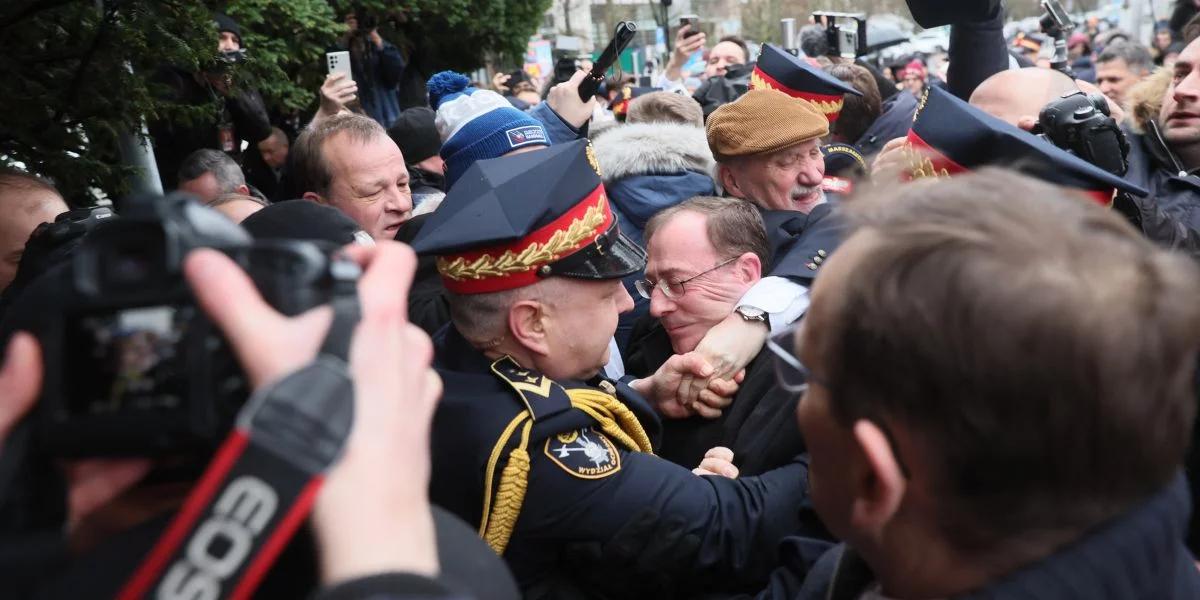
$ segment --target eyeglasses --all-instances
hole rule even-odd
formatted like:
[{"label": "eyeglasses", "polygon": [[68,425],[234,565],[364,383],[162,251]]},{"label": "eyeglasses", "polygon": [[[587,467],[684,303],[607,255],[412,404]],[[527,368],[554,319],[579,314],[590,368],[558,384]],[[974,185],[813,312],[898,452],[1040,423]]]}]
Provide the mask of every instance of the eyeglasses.
[{"label": "eyeglasses", "polygon": [[662,280],[655,282],[648,279],[635,281],[635,286],[640,296],[646,299],[651,299],[653,291],[656,287],[669,299],[677,299],[683,296],[686,291],[685,284],[727,265],[740,257],[734,256],[718,264],[711,268],[682,281],[674,281]]},{"label": "eyeglasses", "polygon": [[813,380],[811,372],[797,357],[794,350],[803,321],[802,319],[795,324],[769,337],[766,342],[766,347],[772,352],[774,371],[778,385],[785,391],[792,393],[803,393],[807,389],[809,382]]},{"label": "eyeglasses", "polygon": [[[821,384],[821,382],[813,377],[811,372],[799,359],[794,352],[804,321],[800,320],[793,325],[769,337],[766,342],[766,346],[772,353],[777,384],[786,392],[797,394],[807,391],[810,382]],[[905,478],[911,478],[911,472],[899,452],[899,447],[890,428],[883,419],[874,418],[869,420],[881,430],[891,446],[896,461]]]}]

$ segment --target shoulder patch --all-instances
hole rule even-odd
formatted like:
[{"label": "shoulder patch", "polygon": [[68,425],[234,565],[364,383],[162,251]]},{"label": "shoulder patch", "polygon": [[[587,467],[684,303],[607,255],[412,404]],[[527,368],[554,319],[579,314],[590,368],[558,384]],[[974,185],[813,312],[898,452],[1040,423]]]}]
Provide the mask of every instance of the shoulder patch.
[{"label": "shoulder patch", "polygon": [[620,470],[620,455],[616,447],[605,435],[589,427],[558,434],[546,439],[544,453],[552,462],[572,476],[583,479],[602,479]]}]

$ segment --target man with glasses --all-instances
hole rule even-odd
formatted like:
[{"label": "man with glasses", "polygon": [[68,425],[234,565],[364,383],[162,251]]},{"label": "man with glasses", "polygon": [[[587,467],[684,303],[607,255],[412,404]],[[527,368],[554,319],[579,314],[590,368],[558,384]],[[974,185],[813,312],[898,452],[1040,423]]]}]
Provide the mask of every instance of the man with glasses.
[{"label": "man with glasses", "polygon": [[[650,317],[639,322],[625,366],[635,376],[652,375],[675,354],[684,355],[694,350],[706,333],[732,313],[739,299],[762,277],[763,266],[770,262],[770,250],[761,214],[748,203],[732,198],[697,197],[659,212],[647,224],[645,231],[648,257],[645,278],[636,283],[637,292],[650,301]],[[747,367],[741,386],[729,407],[713,416],[715,409],[699,402],[691,409],[664,414],[663,441],[657,455],[684,466],[697,465],[714,446],[732,449],[733,461],[742,475],[756,475],[786,464],[804,451],[794,417],[796,395],[775,388],[771,362],[762,351]]]},{"label": "man with glasses", "polygon": [[[1192,504],[1181,469],[1196,411],[1195,368],[1200,340],[1200,273],[1187,257],[1155,248],[1117,215],[1072,192],[1008,172],[992,171],[909,184],[876,199],[860,199],[847,213],[853,230],[812,287],[812,304],[794,340],[776,339],[770,346],[782,356],[781,375],[790,389],[803,391],[797,417],[810,453],[813,504],[829,529],[844,542],[815,561],[796,560],[773,575],[771,587],[758,598],[930,598],[1179,599],[1200,597],[1200,574],[1182,541]],[[795,538],[786,544],[800,550],[805,542]]]},{"label": "man with glasses", "polygon": [[[796,320],[808,306],[808,285],[837,245],[841,230],[835,207],[823,189],[824,161],[819,140],[829,134],[829,119],[837,116],[832,107],[822,108],[797,96],[804,91],[789,87],[784,90],[764,87],[751,90],[739,99],[716,110],[706,124],[709,145],[718,164],[717,179],[727,195],[748,202],[761,211],[772,251],[771,263],[763,268],[769,275],[754,285],[736,304],[734,311],[720,324],[711,328],[694,350],[696,356],[712,365],[715,377],[731,377],[745,368],[760,351],[769,330],[780,330]],[[781,87],[783,81],[796,81],[795,86],[827,85],[823,79],[812,79],[803,66],[783,64],[773,78]],[[690,377],[680,389],[678,404],[695,407],[707,381]]]},{"label": "man with glasses", "polygon": [[[777,541],[802,529],[797,507],[807,502],[807,467],[801,459],[758,477],[703,476],[655,456],[659,422],[646,398],[665,396],[686,365],[678,358],[641,381],[613,380],[600,375],[619,314],[634,304],[620,279],[645,267],[644,252],[621,233],[584,140],[533,152],[475,162],[452,189],[412,243],[416,252],[434,256],[448,295],[452,323],[435,337],[435,365],[446,388],[433,428],[432,500],[478,526],[480,535],[507,560],[527,598],[596,597],[593,581],[624,589],[607,597],[676,597],[659,589],[647,591],[638,586],[666,580],[679,597],[695,597],[701,592],[746,591],[762,584],[774,563]],[[567,549],[574,544],[605,544],[620,534],[625,524],[645,508],[655,511],[690,547],[680,550],[662,538],[657,560],[636,560],[626,567],[600,569],[593,563],[572,563]],[[705,471],[727,473],[710,462]]]}]

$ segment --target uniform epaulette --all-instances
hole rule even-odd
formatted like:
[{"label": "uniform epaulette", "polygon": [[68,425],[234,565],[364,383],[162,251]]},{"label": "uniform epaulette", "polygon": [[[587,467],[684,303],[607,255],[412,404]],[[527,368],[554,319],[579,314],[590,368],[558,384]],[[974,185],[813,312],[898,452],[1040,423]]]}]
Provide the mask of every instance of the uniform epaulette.
[{"label": "uniform epaulette", "polygon": [[524,368],[507,355],[491,363],[491,371],[515,391],[535,422],[571,408],[571,399],[562,386],[540,373]]}]

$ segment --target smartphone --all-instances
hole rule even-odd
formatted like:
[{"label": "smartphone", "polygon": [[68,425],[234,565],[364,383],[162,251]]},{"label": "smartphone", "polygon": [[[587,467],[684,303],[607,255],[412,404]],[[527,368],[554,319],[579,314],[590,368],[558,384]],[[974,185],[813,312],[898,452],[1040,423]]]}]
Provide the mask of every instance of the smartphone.
[{"label": "smartphone", "polygon": [[699,26],[699,19],[698,15],[690,14],[681,16],[679,22],[679,27],[690,26],[690,30],[685,36],[685,38],[689,38],[701,33]]},{"label": "smartphone", "polygon": [[347,51],[326,52],[327,66],[328,74],[344,73],[347,80],[352,80],[352,73],[349,52]]}]

